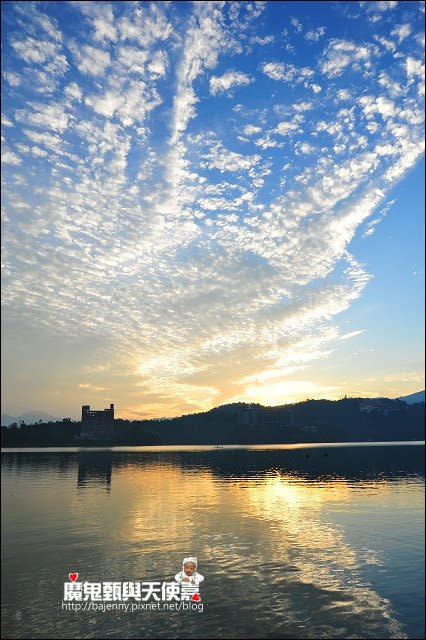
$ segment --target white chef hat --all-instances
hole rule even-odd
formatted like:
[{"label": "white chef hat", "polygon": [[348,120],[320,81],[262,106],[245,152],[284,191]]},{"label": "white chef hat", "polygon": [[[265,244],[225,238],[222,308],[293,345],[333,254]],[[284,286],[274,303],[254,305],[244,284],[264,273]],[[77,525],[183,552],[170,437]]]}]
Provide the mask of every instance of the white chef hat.
[{"label": "white chef hat", "polygon": [[183,559],[183,567],[185,563],[190,562],[194,563],[197,567],[197,557],[193,556],[190,556]]}]

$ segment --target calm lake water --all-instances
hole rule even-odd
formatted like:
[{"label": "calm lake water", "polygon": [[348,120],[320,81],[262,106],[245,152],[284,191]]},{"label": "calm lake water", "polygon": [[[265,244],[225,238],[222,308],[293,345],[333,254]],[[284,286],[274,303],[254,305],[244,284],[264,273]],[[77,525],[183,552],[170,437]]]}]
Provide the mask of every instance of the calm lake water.
[{"label": "calm lake water", "polygon": [[[2,452],[3,637],[10,638],[424,638],[424,443],[368,444],[228,447],[128,447],[94,450],[38,449]],[[60,608],[69,571],[78,571],[80,581],[172,581],[186,555],[198,556],[198,571],[206,578],[199,588],[204,611],[64,611]]]}]

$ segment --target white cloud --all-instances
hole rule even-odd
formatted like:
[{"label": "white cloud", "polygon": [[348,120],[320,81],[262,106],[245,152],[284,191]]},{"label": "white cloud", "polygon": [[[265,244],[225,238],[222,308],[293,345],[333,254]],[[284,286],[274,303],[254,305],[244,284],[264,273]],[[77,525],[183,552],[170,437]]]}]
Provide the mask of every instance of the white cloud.
[{"label": "white cloud", "polygon": [[305,101],[300,101],[302,102],[294,103],[292,106],[295,112],[304,112],[309,110],[313,108],[313,104],[311,102]]},{"label": "white cloud", "polygon": [[186,127],[190,119],[195,116],[195,104],[199,101],[191,85],[196,77],[206,69],[212,69],[216,64],[219,53],[219,47],[224,44],[225,36],[222,26],[221,14],[218,8],[207,3],[196,4],[196,20],[194,16],[186,36],[183,56],[178,69],[178,76],[179,80],[178,89],[174,99],[171,145],[175,144]]},{"label": "white cloud", "polygon": [[262,46],[273,43],[275,39],[274,35],[270,35],[263,37],[256,35],[257,36],[252,36],[249,40],[251,44],[258,44]]},{"label": "white cloud", "polygon": [[277,80],[284,80],[288,81],[293,79],[296,72],[296,68],[292,65],[287,65],[287,66],[283,63],[275,63],[271,62],[269,63],[265,63],[262,68],[262,71],[271,78]]},{"label": "white cloud", "polygon": [[395,200],[390,200],[385,206],[379,213],[378,217],[374,218],[374,219],[369,221],[363,234],[362,237],[364,239],[373,235],[377,226],[382,220],[395,202]]},{"label": "white cloud", "polygon": [[349,90],[347,89],[341,89],[337,91],[337,96],[339,99],[340,100],[345,101],[351,99],[351,94]]},{"label": "white cloud", "polygon": [[17,73],[8,71],[4,71],[2,75],[6,80],[9,84],[9,85],[14,87],[19,86],[21,82],[21,78]]},{"label": "white cloud", "polygon": [[117,31],[114,24],[113,5],[107,2],[102,2],[102,3],[87,1],[89,2],[82,1],[84,2],[75,2],[74,4],[79,7],[83,14],[89,18],[94,30],[93,38],[101,42],[108,40],[116,42],[117,36]]},{"label": "white cloud", "polygon": [[365,7],[369,11],[374,11],[383,12],[394,9],[398,6],[398,0],[378,0],[374,1],[370,0],[368,1],[360,2],[360,5]]},{"label": "white cloud", "polygon": [[10,150],[6,150],[1,152],[1,162],[7,164],[18,165],[22,163],[22,158],[21,158]]},{"label": "white cloud", "polygon": [[231,88],[239,86],[245,86],[253,82],[253,78],[242,72],[230,69],[221,76],[212,76],[210,79],[210,93],[215,96],[217,93],[229,91]]},{"label": "white cloud", "polygon": [[401,178],[407,170],[411,168],[415,164],[418,159],[424,152],[425,144],[423,139],[422,141],[410,142],[406,142],[398,160],[385,172],[384,179],[389,182],[392,183]]},{"label": "white cloud", "polygon": [[3,113],[1,116],[1,122],[2,126],[10,127],[14,126],[12,121],[6,116]]},{"label": "white cloud", "polygon": [[374,23],[378,22],[382,19],[384,12],[394,9],[398,3],[396,0],[392,1],[382,0],[373,1],[371,0],[359,2],[360,6],[366,10],[368,21]]},{"label": "white cloud", "polygon": [[23,129],[23,132],[29,139],[38,144],[42,144],[44,145],[53,151],[59,152],[62,146],[62,142],[61,138],[53,134],[47,133],[46,132],[42,133],[26,129]]},{"label": "white cloud", "polygon": [[108,39],[114,41],[117,39],[117,35],[116,30],[114,26],[111,21],[102,17],[98,17],[94,19],[93,24],[95,31],[94,38],[101,41]]},{"label": "white cloud", "polygon": [[400,96],[403,91],[401,85],[395,81],[391,79],[389,75],[385,71],[381,71],[379,75],[379,84],[387,90],[389,94],[392,98],[396,98]]},{"label": "white cloud", "polygon": [[282,147],[284,146],[284,143],[272,138],[271,139],[271,135],[272,131],[266,133],[263,137],[259,138],[254,141],[255,144],[263,149]]},{"label": "white cloud", "polygon": [[245,135],[252,135],[258,133],[260,133],[262,129],[260,127],[253,125],[249,124],[244,127],[243,131]]},{"label": "white cloud", "polygon": [[40,148],[36,146],[33,146],[31,149],[31,153],[36,157],[45,157],[48,155],[47,151]]},{"label": "white cloud", "polygon": [[384,37],[377,34],[375,34],[374,37],[376,41],[380,43],[383,47],[389,51],[393,52],[397,49],[395,43],[389,40]]},{"label": "white cloud", "polygon": [[416,38],[415,38],[419,45],[424,48],[425,46],[425,35],[424,33],[420,33],[416,35]]},{"label": "white cloud", "polygon": [[17,14],[20,14],[21,18],[25,18],[27,23],[28,31],[34,34],[34,26],[37,30],[40,28],[52,39],[58,43],[62,41],[62,33],[58,28],[57,21],[44,13],[41,13],[36,3],[27,3],[24,5],[17,5],[16,10]]},{"label": "white cloud", "polygon": [[305,37],[308,40],[313,41],[317,41],[325,34],[326,28],[322,26],[315,29],[306,32]]},{"label": "white cloud", "polygon": [[371,96],[362,96],[359,101],[367,118],[372,117],[377,113],[386,118],[390,117],[394,115],[396,111],[395,105],[393,101],[385,97],[381,96],[375,98]]},{"label": "white cloud", "polygon": [[391,35],[393,35],[397,37],[399,42],[400,43],[411,34],[411,26],[408,24],[403,24],[396,27],[391,31]]},{"label": "white cloud", "polygon": [[295,17],[293,17],[290,22],[297,32],[299,32],[303,30],[303,27],[299,20]]},{"label": "white cloud", "polygon": [[21,143],[17,143],[15,146],[18,151],[23,154],[31,154],[35,157],[45,157],[49,154],[48,153],[47,151],[36,146],[30,147]]},{"label": "white cloud", "polygon": [[20,57],[29,63],[33,62],[39,64],[46,62],[50,58],[54,57],[58,51],[58,47],[56,43],[47,41],[39,40],[29,37],[22,41],[14,40],[10,43],[19,57]]},{"label": "white cloud", "polygon": [[367,44],[357,44],[349,41],[338,39],[332,39],[324,51],[320,64],[320,69],[323,74],[330,78],[337,77],[341,75],[346,67],[350,66],[354,69],[358,68],[368,70],[371,65],[370,60],[373,54],[377,53],[375,45]]},{"label": "white cloud", "polygon": [[314,84],[310,85],[310,87],[315,94],[320,93],[322,89],[320,85],[316,84]]},{"label": "white cloud", "polygon": [[52,103],[48,104],[40,103],[29,103],[33,110],[32,112],[25,109],[15,111],[15,117],[16,121],[29,125],[46,128],[62,133],[68,128],[69,120],[69,116],[64,109],[64,106],[59,103]]},{"label": "white cloud", "polygon": [[97,94],[89,95],[85,97],[85,103],[89,106],[97,113],[107,118],[118,117],[124,126],[130,126],[136,123],[142,123],[149,112],[162,102],[155,88],[148,89],[147,84],[142,81],[131,80],[126,86],[121,85],[113,89],[108,89],[102,94]]},{"label": "white cloud", "polygon": [[18,151],[23,154],[27,154],[31,152],[31,148],[27,145],[25,145],[21,143],[17,143],[15,146]]},{"label": "white cloud", "polygon": [[163,41],[167,40],[173,33],[172,25],[168,22],[161,3],[151,3],[150,5],[142,6],[135,6],[132,14],[122,16],[117,22],[120,39],[125,40],[135,41],[145,48],[149,48],[158,40]]},{"label": "white cloud", "polygon": [[262,64],[262,69],[263,73],[272,79],[288,82],[296,81],[301,81],[312,76],[313,72],[310,68],[306,67],[299,68],[294,65],[281,62],[271,62]]},{"label": "white cloud", "polygon": [[57,77],[62,75],[68,70],[69,66],[66,56],[61,51],[61,45],[57,42],[47,41],[30,37],[23,40],[12,40],[11,44],[17,55],[23,59],[29,64],[33,63],[43,65],[42,69],[31,69],[31,81],[38,80],[40,85],[39,91],[46,92],[51,92],[56,88],[57,82]]},{"label": "white cloud", "polygon": [[[264,149],[286,146],[284,142],[278,140],[272,136],[276,135],[283,136],[293,135],[295,133],[301,133],[300,123],[304,121],[304,117],[300,112],[309,108],[309,103],[302,104],[302,108],[297,113],[293,114],[291,120],[284,120],[280,122],[274,127],[267,130],[263,137],[259,138],[254,141],[256,145]],[[281,105],[275,105],[274,110],[279,114],[286,112],[281,109]],[[297,105],[302,103],[296,103]]]},{"label": "white cloud", "polygon": [[148,65],[148,69],[157,76],[162,76],[166,75],[168,64],[168,59],[166,51],[157,50]]},{"label": "white cloud", "polygon": [[425,65],[420,60],[412,58],[411,56],[408,56],[405,61],[405,65],[407,76],[409,79],[417,76],[421,78],[424,77],[425,69]]},{"label": "white cloud", "polygon": [[71,99],[76,99],[77,101],[81,101],[83,96],[82,91],[78,84],[75,82],[71,83],[65,87],[64,92],[67,97]]},{"label": "white cloud", "polygon": [[71,49],[77,62],[78,69],[83,73],[96,76],[102,75],[110,64],[111,60],[109,52],[90,45],[84,45],[80,48],[74,44]]},{"label": "white cloud", "polygon": [[307,142],[298,142],[295,146],[295,151],[297,155],[304,154],[309,154],[315,151],[315,147]]},{"label": "white cloud", "polygon": [[283,121],[279,123],[278,123],[274,131],[280,135],[284,136],[285,135],[289,134],[291,132],[296,131],[300,128],[299,127],[295,122]]},{"label": "white cloud", "polygon": [[117,60],[119,64],[127,67],[134,73],[144,74],[146,65],[149,55],[148,51],[134,47],[130,46],[120,46],[118,49],[118,53]]},{"label": "white cloud", "polygon": [[367,330],[364,329],[362,330],[355,330],[353,331],[340,336],[339,335],[339,340],[344,340],[354,337],[363,333]]},{"label": "white cloud", "polygon": [[225,148],[219,143],[213,145],[208,154],[204,156],[207,161],[206,166],[210,169],[217,169],[222,173],[225,171],[244,171],[248,170],[258,163],[261,159],[260,155],[243,155],[229,150]]},{"label": "white cloud", "polygon": [[86,96],[85,101],[87,105],[91,107],[95,112],[108,118],[113,117],[124,101],[123,96],[118,91],[112,90],[107,90],[104,94],[98,95]]}]

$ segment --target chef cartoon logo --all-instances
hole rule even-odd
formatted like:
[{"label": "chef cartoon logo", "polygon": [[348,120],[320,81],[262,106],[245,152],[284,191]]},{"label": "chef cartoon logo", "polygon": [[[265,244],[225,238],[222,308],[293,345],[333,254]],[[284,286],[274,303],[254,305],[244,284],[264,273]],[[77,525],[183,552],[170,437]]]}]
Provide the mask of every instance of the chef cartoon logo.
[{"label": "chef cartoon logo", "polygon": [[188,556],[183,559],[182,568],[175,576],[175,581],[181,584],[181,600],[187,600],[200,601],[201,599],[199,595],[199,584],[205,579],[197,570],[198,564],[196,556]]}]

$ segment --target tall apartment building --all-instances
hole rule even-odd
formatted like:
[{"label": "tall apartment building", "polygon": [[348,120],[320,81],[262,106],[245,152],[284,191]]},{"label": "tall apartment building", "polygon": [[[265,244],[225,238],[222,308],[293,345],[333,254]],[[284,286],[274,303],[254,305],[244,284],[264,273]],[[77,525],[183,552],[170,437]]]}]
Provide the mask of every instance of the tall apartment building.
[{"label": "tall apartment building", "polygon": [[107,441],[112,440],[113,436],[114,416],[114,404],[110,404],[110,408],[102,410],[91,410],[89,405],[82,405],[81,432],[81,438],[84,439],[98,441]]}]

